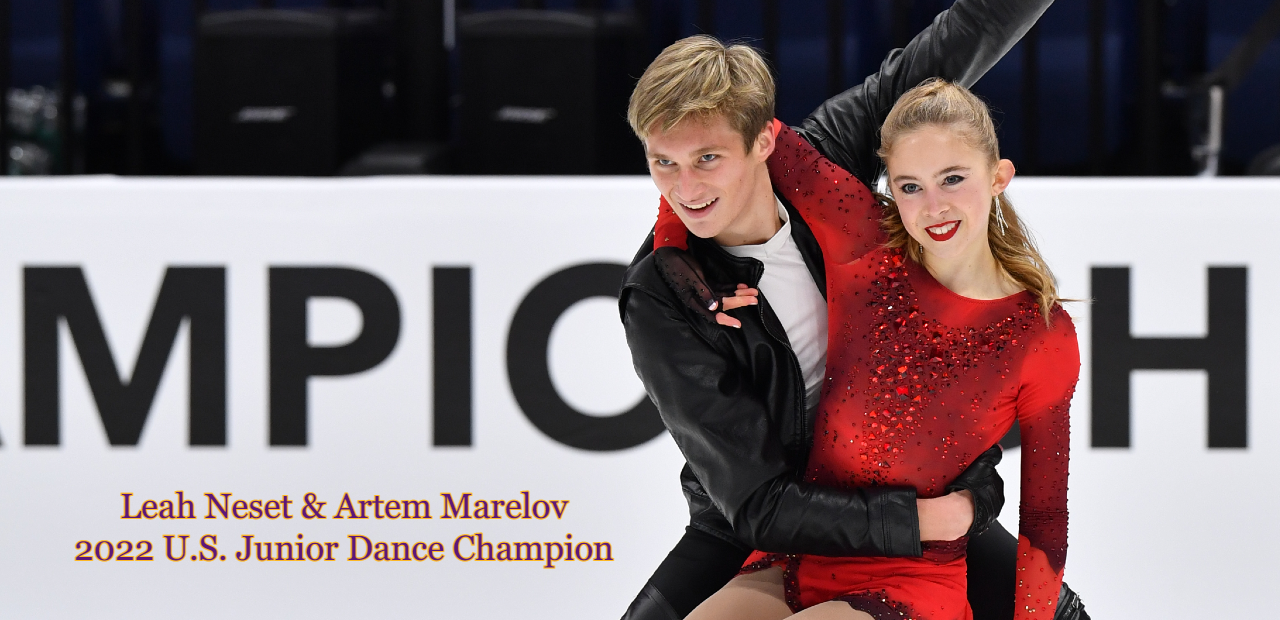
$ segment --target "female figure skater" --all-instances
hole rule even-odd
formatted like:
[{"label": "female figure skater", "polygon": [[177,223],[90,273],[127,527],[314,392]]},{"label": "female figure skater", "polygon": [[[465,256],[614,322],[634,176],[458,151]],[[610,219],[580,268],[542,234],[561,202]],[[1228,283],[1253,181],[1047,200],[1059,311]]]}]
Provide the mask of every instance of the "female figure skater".
[{"label": "female figure skater", "polygon": [[[806,141],[777,122],[777,152],[769,161],[769,173],[778,195],[799,211],[821,245],[828,282],[829,345],[826,375],[805,480],[831,486],[911,485],[924,497],[936,497],[975,457],[995,444],[1018,420],[1022,439],[1022,475],[1014,618],[1053,618],[1057,604],[1066,550],[1069,404],[1079,372],[1079,354],[1072,321],[1060,307],[1054,279],[1003,192],[1015,174],[1012,163],[999,157],[996,134],[986,105],[961,86],[932,80],[903,94],[883,124],[881,149],[894,199],[878,201],[860,181],[822,156]],[[925,543],[923,558],[875,558],[753,553],[740,575],[693,611],[689,619],[865,618],[971,619],[966,597],[965,538],[945,543]],[[684,224],[666,207],[659,219],[657,245],[676,245]],[[748,303],[745,295],[725,301],[726,309]]]}]

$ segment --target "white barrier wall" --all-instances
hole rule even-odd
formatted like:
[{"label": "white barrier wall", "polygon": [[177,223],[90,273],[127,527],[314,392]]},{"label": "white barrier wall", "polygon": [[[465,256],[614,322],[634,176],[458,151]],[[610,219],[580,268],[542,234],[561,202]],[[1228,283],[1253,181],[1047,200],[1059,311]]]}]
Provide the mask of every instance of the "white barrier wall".
[{"label": "white barrier wall", "polygon": [[[0,589],[6,618],[115,617],[373,617],[389,613],[439,617],[609,618],[618,616],[682,531],[686,515],[676,478],[682,459],[665,433],[654,437],[643,406],[626,425],[611,417],[642,402],[613,302],[585,282],[629,261],[651,224],[657,194],[647,179],[6,180],[0,187],[0,323]],[[1264,616],[1280,541],[1271,529],[1279,502],[1268,483],[1280,473],[1280,428],[1268,388],[1280,365],[1268,352],[1280,346],[1268,320],[1279,296],[1280,183],[1263,181],[1019,179],[1010,194],[1037,234],[1067,297],[1099,301],[1072,304],[1084,364],[1072,411],[1071,522],[1067,575],[1095,618]],[[1191,366],[1213,370],[1134,370],[1128,406],[1113,403],[1095,429],[1091,417],[1093,330],[1114,335],[1126,299],[1131,300],[1130,336],[1099,342],[1132,366]],[[1002,466],[1011,500],[1000,519],[1016,530],[1017,451]],[[1124,363],[1101,374],[1106,394],[1123,401]],[[195,518],[163,519],[164,499]],[[583,263],[599,265],[538,285],[554,274]],[[598,430],[574,435],[574,415]],[[261,561],[261,551],[309,559]],[[537,551],[542,561],[497,561]],[[270,366],[272,347],[287,366]],[[435,373],[435,358],[454,372]]]}]

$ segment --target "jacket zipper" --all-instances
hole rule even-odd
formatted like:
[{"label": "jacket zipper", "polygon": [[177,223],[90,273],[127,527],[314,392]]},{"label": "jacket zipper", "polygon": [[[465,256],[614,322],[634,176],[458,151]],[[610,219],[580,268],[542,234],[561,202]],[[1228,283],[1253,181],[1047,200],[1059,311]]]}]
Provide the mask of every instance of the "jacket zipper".
[{"label": "jacket zipper", "polygon": [[[807,459],[810,448],[805,439],[809,434],[807,410],[804,403],[807,390],[802,370],[799,365],[798,358],[788,340],[777,335],[770,327],[764,316],[764,305],[760,304],[758,308],[758,315],[766,333],[777,342],[785,347],[789,355],[793,375],[797,380],[799,387],[797,397],[794,401],[794,408],[793,415],[798,418],[799,436],[793,441],[800,451],[799,456],[806,462],[800,464],[802,476],[807,463]],[[757,288],[762,277],[764,268],[762,263],[758,259],[750,258],[752,269],[752,286]],[[723,257],[728,259],[731,263],[744,260],[730,254],[718,245],[713,243],[711,247]]]},{"label": "jacket zipper", "polygon": [[[805,444],[804,438],[809,436],[807,409],[805,405],[805,398],[807,394],[807,388],[803,374],[798,362],[798,358],[788,340],[778,336],[770,326],[764,315],[765,304],[760,304],[757,309],[761,323],[767,333],[776,341],[785,347],[788,352],[794,377],[798,380],[798,396],[795,400],[796,408],[794,414],[798,419],[799,436],[795,438],[795,443],[801,451],[800,456],[807,461],[808,448]],[[757,287],[762,275],[763,268],[759,261],[755,261],[754,280]],[[807,467],[807,462],[800,464],[802,476],[803,468]]]}]

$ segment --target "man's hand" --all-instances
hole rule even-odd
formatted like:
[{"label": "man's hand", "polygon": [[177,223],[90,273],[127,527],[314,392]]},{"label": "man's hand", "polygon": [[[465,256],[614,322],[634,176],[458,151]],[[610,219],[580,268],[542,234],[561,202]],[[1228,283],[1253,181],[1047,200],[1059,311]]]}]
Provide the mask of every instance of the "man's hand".
[{"label": "man's hand", "polygon": [[969,497],[973,505],[972,517],[974,522],[968,534],[974,536],[983,533],[999,515],[1005,501],[1002,481],[996,469],[1002,457],[1002,449],[997,443],[977,458],[951,483],[946,486],[946,490],[953,493],[963,491],[970,493]]},{"label": "man's hand", "polygon": [[974,505],[972,494],[966,490],[949,493],[940,497],[928,499],[917,499],[920,537],[921,541],[946,541],[955,540],[968,534],[974,520]]}]

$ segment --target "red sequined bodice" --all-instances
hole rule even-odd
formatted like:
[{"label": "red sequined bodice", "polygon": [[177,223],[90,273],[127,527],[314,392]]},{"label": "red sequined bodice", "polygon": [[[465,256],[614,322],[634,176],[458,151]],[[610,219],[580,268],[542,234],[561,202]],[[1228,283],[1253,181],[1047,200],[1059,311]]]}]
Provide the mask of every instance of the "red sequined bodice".
[{"label": "red sequined bodice", "polygon": [[[823,249],[827,277],[829,320],[828,365],[806,477],[813,483],[836,486],[911,485],[924,497],[937,497],[974,458],[996,443],[1017,419],[1023,436],[1016,618],[1051,618],[1055,610],[1066,550],[1069,405],[1079,371],[1079,355],[1072,319],[1056,306],[1048,326],[1033,296],[1025,292],[997,300],[973,300],[952,293],[900,250],[884,248],[880,206],[863,183],[826,159],[796,133],[784,128],[768,165],[774,188],[800,211]],[[963,560],[954,545],[926,545],[926,558],[846,558],[794,557],[788,561],[788,589],[800,607],[835,598],[853,583],[860,596],[873,590],[919,617],[968,617],[962,598],[942,605],[936,592],[900,587],[902,574],[936,575],[921,581],[963,580]],[[659,218],[669,230],[674,213]]]},{"label": "red sequined bodice", "polygon": [[[831,485],[914,485],[923,498],[945,494],[944,488],[978,454],[995,443],[1012,425],[1025,340],[1037,329],[1033,322],[1042,321],[1033,299],[1025,293],[1004,299],[984,302],[951,295],[916,264],[905,259],[901,250],[879,250],[854,263],[829,265],[829,307],[840,316],[831,324],[826,385],[820,406],[808,475],[811,481]],[[943,322],[945,313],[967,320]]]}]

